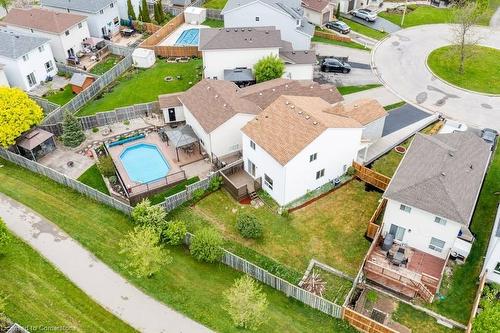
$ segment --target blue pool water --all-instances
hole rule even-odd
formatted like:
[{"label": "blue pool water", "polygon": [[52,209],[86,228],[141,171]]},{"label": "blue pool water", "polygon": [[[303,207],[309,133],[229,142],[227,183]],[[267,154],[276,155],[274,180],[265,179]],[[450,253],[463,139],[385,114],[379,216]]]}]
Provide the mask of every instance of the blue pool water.
[{"label": "blue pool water", "polygon": [[134,181],[141,183],[147,183],[158,179],[164,177],[168,174],[170,167],[168,163],[164,158],[162,154],[155,145],[142,143],[127,148],[120,154],[120,159],[129,177]]},{"label": "blue pool water", "polygon": [[188,46],[197,46],[199,43],[199,29],[195,28],[191,28],[182,32],[182,33],[176,41],[175,45],[183,46],[181,45]]}]

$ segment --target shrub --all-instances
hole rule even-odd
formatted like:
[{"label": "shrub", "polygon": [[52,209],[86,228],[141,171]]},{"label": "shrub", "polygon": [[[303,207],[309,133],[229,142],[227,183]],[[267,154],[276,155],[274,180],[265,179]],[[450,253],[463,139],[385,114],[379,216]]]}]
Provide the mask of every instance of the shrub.
[{"label": "shrub", "polygon": [[10,241],[10,235],[7,228],[4,223],[2,219],[0,217],[0,253],[4,253],[4,251],[7,245]]},{"label": "shrub", "polygon": [[111,175],[113,176],[109,176],[109,182],[112,184],[116,184],[118,181],[118,179],[116,175]]},{"label": "shrub", "polygon": [[246,214],[241,214],[237,220],[236,227],[240,234],[245,238],[249,238],[256,239],[261,238],[263,233],[261,224],[254,215]]},{"label": "shrub", "polygon": [[133,220],[139,225],[145,225],[150,226],[156,229],[160,234],[165,227],[165,219],[166,215],[165,211],[161,206],[157,205],[152,206],[148,199],[143,199],[140,203],[136,205],[132,211],[131,215]]},{"label": "shrub", "polygon": [[95,133],[97,133],[99,130],[99,128],[95,127],[93,129],[92,127],[92,132]]},{"label": "shrub", "polygon": [[211,192],[213,192],[217,190],[221,187],[222,183],[222,177],[218,176],[213,176],[215,177],[212,177],[209,184],[208,189]]},{"label": "shrub", "polygon": [[355,168],[353,166],[349,166],[346,173],[349,176],[354,176],[356,172]]},{"label": "shrub", "polygon": [[283,61],[278,57],[274,55],[270,55],[265,57],[264,57],[257,62],[254,66],[254,71],[256,80],[258,83],[282,77],[285,71],[285,65]]},{"label": "shrub", "polygon": [[199,202],[198,201],[202,198],[206,191],[201,188],[196,190],[192,192],[192,199],[191,199],[193,203]]},{"label": "shrub", "polygon": [[115,167],[111,157],[109,156],[102,156],[101,158],[100,156],[97,166],[102,175],[106,177],[115,176]]},{"label": "shrub", "polygon": [[130,125],[130,121],[128,120],[126,120],[122,123],[127,126]]},{"label": "shrub", "polygon": [[63,133],[61,137],[63,142],[65,146],[72,147],[72,148],[77,147],[85,140],[85,135],[83,131],[81,126],[80,121],[75,115],[67,111],[64,115],[62,127],[63,127]]},{"label": "shrub", "polygon": [[221,247],[223,244],[223,240],[220,234],[214,230],[209,228],[204,228],[199,231],[192,239],[190,247],[190,251],[192,256],[199,261],[203,261],[211,263],[218,261],[222,257],[223,251]]},{"label": "shrub", "polygon": [[162,235],[167,244],[174,245],[178,245],[182,244],[186,235],[187,231],[187,227],[185,222],[181,220],[173,220],[175,221],[168,222],[166,228],[163,232]]},{"label": "shrub", "polygon": [[267,320],[266,311],[267,311],[268,303],[266,295],[262,290],[261,286],[254,280],[248,276],[245,275],[235,281],[234,285],[228,290],[224,292],[225,303],[223,307],[228,312],[236,327],[255,330]]}]

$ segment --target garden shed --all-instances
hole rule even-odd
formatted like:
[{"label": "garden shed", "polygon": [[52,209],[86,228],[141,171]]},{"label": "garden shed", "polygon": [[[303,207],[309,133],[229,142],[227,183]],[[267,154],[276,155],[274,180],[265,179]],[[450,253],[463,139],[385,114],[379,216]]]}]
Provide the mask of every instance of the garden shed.
[{"label": "garden shed", "polygon": [[206,10],[205,8],[195,7],[189,7],[185,9],[184,14],[185,22],[195,25],[196,25],[200,24],[206,20]]},{"label": "garden shed", "polygon": [[51,133],[42,129],[37,128],[20,137],[16,145],[19,154],[29,159],[36,161],[56,149],[56,145],[54,137],[54,134]]},{"label": "garden shed", "polygon": [[72,90],[75,94],[79,94],[80,92],[84,90],[88,87],[95,81],[95,77],[86,74],[78,73],[74,73],[71,78],[70,83]]},{"label": "garden shed", "polygon": [[134,64],[135,67],[142,68],[148,68],[152,67],[155,63],[156,59],[154,50],[151,50],[142,48],[138,48],[133,51],[132,55]]}]

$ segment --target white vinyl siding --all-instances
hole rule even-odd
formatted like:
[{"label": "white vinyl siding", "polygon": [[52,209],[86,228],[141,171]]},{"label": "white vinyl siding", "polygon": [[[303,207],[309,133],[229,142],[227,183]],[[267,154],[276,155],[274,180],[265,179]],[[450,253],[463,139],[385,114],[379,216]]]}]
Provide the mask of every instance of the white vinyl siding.
[{"label": "white vinyl siding", "polygon": [[446,219],[441,218],[437,216],[436,216],[434,220],[434,222],[435,222],[442,225],[446,225],[447,221]]},{"label": "white vinyl siding", "polygon": [[403,212],[410,213],[411,211],[411,207],[407,206],[403,204],[400,205],[400,210],[405,211]]},{"label": "white vinyl siding", "polygon": [[429,246],[429,248],[433,250],[438,252],[442,252],[445,245],[445,241],[440,240],[436,238],[432,237]]}]

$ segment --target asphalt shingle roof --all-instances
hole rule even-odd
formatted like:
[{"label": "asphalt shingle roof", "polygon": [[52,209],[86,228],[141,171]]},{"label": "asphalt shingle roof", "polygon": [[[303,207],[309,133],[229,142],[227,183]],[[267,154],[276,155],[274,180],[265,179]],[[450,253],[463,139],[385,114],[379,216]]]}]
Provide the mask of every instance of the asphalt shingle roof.
[{"label": "asphalt shingle roof", "polygon": [[57,12],[51,10],[38,8],[23,9],[13,8],[9,12],[4,18],[2,22],[5,24],[19,27],[28,28],[40,31],[59,34],[65,31],[79,23],[86,20],[86,16],[69,13]]},{"label": "asphalt shingle roof", "polygon": [[38,37],[31,35],[19,34],[21,33],[2,30],[0,32],[0,55],[12,59],[16,59],[38,47],[48,42],[49,40],[45,38]]},{"label": "asphalt shingle roof", "polygon": [[91,13],[95,13],[106,7],[110,5],[114,0],[41,0],[41,5],[43,6],[60,8],[64,8],[64,9],[68,8],[72,10]]},{"label": "asphalt shingle roof", "polygon": [[276,47],[281,47],[282,43],[280,31],[275,29],[275,27],[252,27],[248,28],[230,28],[200,29],[200,37],[199,50],[234,49],[246,49]]}]

